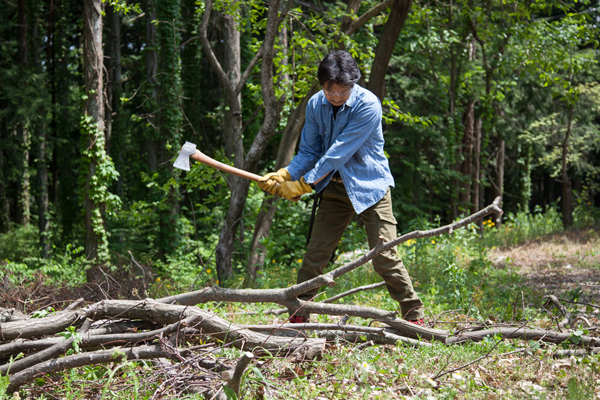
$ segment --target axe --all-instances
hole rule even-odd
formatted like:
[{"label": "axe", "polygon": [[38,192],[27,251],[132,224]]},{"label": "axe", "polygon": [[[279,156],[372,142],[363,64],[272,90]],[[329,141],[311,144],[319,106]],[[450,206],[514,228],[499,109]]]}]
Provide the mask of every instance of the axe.
[{"label": "axe", "polygon": [[204,164],[222,171],[234,175],[253,181],[258,182],[261,176],[224,164],[213,159],[196,149],[196,145],[187,141],[182,147],[179,155],[173,165],[175,167],[186,171],[190,171],[189,158],[191,158]]}]

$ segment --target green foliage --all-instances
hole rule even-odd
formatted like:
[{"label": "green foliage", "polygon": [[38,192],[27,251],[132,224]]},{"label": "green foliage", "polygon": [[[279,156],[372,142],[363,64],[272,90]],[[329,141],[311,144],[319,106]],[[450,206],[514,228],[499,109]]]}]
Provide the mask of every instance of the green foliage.
[{"label": "green foliage", "polygon": [[585,380],[581,380],[580,378],[574,376],[569,379],[567,386],[568,393],[566,398],[570,400],[581,400],[593,398],[595,395],[595,390],[594,385],[590,382]]},{"label": "green foliage", "polygon": [[67,351],[66,356],[79,353],[81,352],[80,344],[82,340],[81,333],[77,332],[77,328],[73,326],[68,326],[66,331],[57,333],[58,336],[62,336],[66,340],[73,338],[72,348]]},{"label": "green foliage", "polygon": [[31,318],[43,318],[49,315],[53,315],[56,313],[55,312],[54,308],[50,307],[46,307],[48,308],[42,310],[38,310],[34,311],[31,315]]},{"label": "green foliage", "polygon": [[137,14],[141,14],[142,12],[140,5],[137,3],[130,4],[125,0],[102,0],[103,3],[108,3],[108,5],[113,6],[116,12],[123,12],[125,15],[131,12],[133,12]]},{"label": "green foliage", "polygon": [[489,247],[495,246],[500,247],[507,247],[523,243],[528,240],[559,232],[563,230],[562,216],[558,211],[556,205],[549,207],[543,213],[541,207],[536,207],[533,213],[525,211],[514,213],[508,212],[505,217],[505,221],[499,229],[494,229],[494,223],[490,220],[485,224],[484,243]]},{"label": "green foliage", "polygon": [[23,261],[26,257],[31,257],[38,254],[37,246],[38,242],[38,230],[33,225],[21,226],[14,225],[11,230],[6,233],[0,233],[0,260]]}]

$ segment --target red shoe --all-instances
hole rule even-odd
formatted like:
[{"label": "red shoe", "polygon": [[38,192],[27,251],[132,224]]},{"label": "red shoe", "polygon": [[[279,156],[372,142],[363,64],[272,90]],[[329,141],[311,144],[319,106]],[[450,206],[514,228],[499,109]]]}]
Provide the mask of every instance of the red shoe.
[{"label": "red shoe", "polygon": [[293,315],[294,316],[290,316],[289,321],[291,323],[307,323],[309,322],[309,318],[307,316]]},{"label": "red shoe", "polygon": [[423,317],[422,319],[414,320],[408,320],[408,322],[419,326],[423,326],[424,328],[425,324]]}]

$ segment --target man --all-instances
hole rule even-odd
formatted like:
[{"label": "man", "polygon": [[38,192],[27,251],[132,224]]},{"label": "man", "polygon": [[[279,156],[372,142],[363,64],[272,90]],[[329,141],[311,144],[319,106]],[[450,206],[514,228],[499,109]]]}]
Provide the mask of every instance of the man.
[{"label": "man", "polygon": [[[360,77],[360,70],[351,55],[344,51],[332,51],[322,61],[318,69],[318,80],[323,89],[309,100],[298,154],[287,167],[266,175],[259,181],[259,186],[270,193],[293,201],[303,194],[312,192],[313,188],[322,195],[312,231],[312,235],[297,278],[298,284],[322,274],[341,238],[345,229],[356,212],[365,224],[370,249],[375,246],[380,235],[387,242],[396,238],[396,221],[393,215],[390,190],[394,183],[384,151],[384,141],[381,122],[382,112],[380,101],[374,94],[356,84]],[[423,325],[423,304],[414,290],[409,276],[402,262],[396,255],[396,250],[392,249],[377,256],[373,261],[374,270],[383,277],[391,297],[400,303],[402,316],[411,322]],[[302,323],[308,321],[308,315],[295,315],[290,318],[290,322]],[[300,299],[309,300],[317,294],[313,291],[302,295]]]}]

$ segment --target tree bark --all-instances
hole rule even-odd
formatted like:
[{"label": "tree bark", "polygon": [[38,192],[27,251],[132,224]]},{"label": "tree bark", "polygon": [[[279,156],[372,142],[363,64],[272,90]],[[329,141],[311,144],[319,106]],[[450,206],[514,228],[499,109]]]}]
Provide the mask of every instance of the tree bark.
[{"label": "tree bark", "polygon": [[475,125],[475,99],[469,98],[465,103],[462,121],[464,129],[462,141],[462,159],[460,162],[460,170],[463,180],[460,186],[459,197],[459,208],[461,212],[467,213],[471,208],[471,188],[473,180],[473,169]]},{"label": "tree bark", "polygon": [[[0,145],[0,211],[0,228],[1,232],[6,232],[10,231],[10,203],[9,199],[7,195],[5,171],[5,159],[3,150]],[[0,130],[0,140],[2,139],[4,130]]]},{"label": "tree bark", "polygon": [[[481,193],[482,189],[481,184],[482,179],[481,162],[482,129],[482,121],[481,116],[478,116],[475,121],[474,131],[475,137],[475,141],[473,159],[473,168],[471,192],[472,196],[471,203],[472,207],[470,213],[474,213],[483,207]],[[477,222],[482,232],[483,224],[481,220]]]},{"label": "tree bark", "polygon": [[573,226],[573,216],[572,193],[572,183],[568,172],[569,139],[571,134],[574,109],[573,109],[572,105],[569,110],[567,130],[565,136],[562,146],[562,171],[561,176],[562,180],[561,185],[561,202],[564,226],[567,228]]},{"label": "tree bark", "polygon": [[107,52],[105,64],[108,78],[106,84],[106,93],[107,97],[106,102],[107,106],[106,121],[106,152],[111,155],[111,142],[113,135],[113,125],[116,125],[116,121],[119,117],[118,109],[120,101],[121,69],[121,45],[120,36],[121,14],[115,11],[115,6],[108,5],[106,8],[106,20],[107,32],[106,36],[107,40],[106,46]]},{"label": "tree bark", "polygon": [[[505,152],[506,142],[502,136],[497,136],[497,150],[495,171],[495,175],[496,179],[493,185],[494,189],[494,193],[495,197],[503,198],[504,186],[505,160]],[[494,220],[496,228],[500,228],[502,224],[502,214],[496,214]],[[500,205],[502,208],[502,201]]]},{"label": "tree bark", "polygon": [[412,5],[412,0],[395,0],[393,4],[389,17],[384,27],[377,45],[367,88],[376,95],[383,101],[386,91],[385,78],[388,67],[394,48]]},{"label": "tree bark", "polygon": [[[92,117],[93,121],[97,124],[98,134],[104,134],[104,105],[103,68],[102,15],[102,0],[85,0],[84,5],[84,52],[83,56],[84,68],[85,90],[87,98],[84,102],[84,110],[87,115]],[[84,189],[85,223],[85,253],[88,259],[94,259],[97,254],[97,250],[100,238],[94,229],[93,215],[97,206],[90,195],[91,180],[97,165],[97,160],[90,158]],[[91,137],[85,147],[95,146],[95,137]]]},{"label": "tree bark", "polygon": [[147,164],[149,172],[155,171],[158,166],[158,136],[154,114],[154,111],[158,102],[157,97],[157,81],[158,65],[157,38],[156,25],[151,22],[157,19],[156,0],[145,0],[144,4],[145,20],[145,37],[146,45],[144,49],[145,58],[146,84],[146,88],[145,92],[148,104],[146,110],[148,114],[147,118],[150,126],[146,130],[145,146],[147,155]]},{"label": "tree bark", "polygon": [[[16,127],[17,137],[22,138],[21,178],[18,208],[19,222],[24,226],[28,225],[30,221],[30,181],[29,164],[31,139],[30,138],[29,129],[30,129],[28,115],[21,117]],[[27,16],[25,0],[19,0],[18,5],[18,19],[19,23],[18,32],[18,40],[19,44],[18,53],[18,61],[23,73],[27,73],[28,61],[28,31]]]},{"label": "tree bark", "polygon": [[[224,94],[225,108],[223,130],[225,148],[227,157],[232,157],[234,162],[234,166],[241,168],[244,158],[244,149],[242,137],[242,113],[241,92],[232,93],[226,89]],[[240,42],[241,34],[237,23],[233,15],[222,14],[223,28],[223,68],[231,85],[235,88],[239,83],[242,75],[241,68],[241,49]],[[235,1],[230,5],[235,6]]]},{"label": "tree bark", "polygon": [[[37,181],[38,187],[38,218],[39,240],[41,255],[45,258],[49,256],[50,252],[50,243],[47,234],[49,230],[49,221],[48,217],[49,211],[48,168],[47,157],[47,147],[48,125],[46,120],[42,119],[38,131]],[[48,72],[52,104],[56,102],[55,67],[55,63],[54,48],[55,44],[54,25],[54,16],[55,12],[54,1],[51,0],[49,5],[47,41],[46,39]],[[36,65],[39,70],[43,68],[39,60],[36,60]],[[53,113],[52,124],[56,123],[55,113]]]}]

